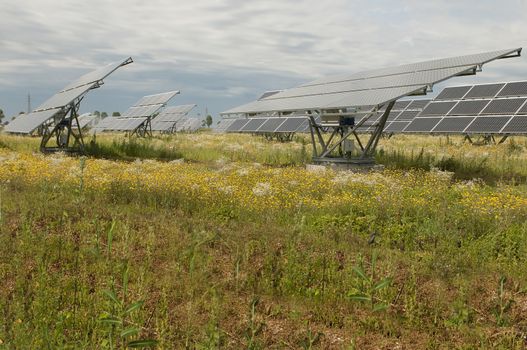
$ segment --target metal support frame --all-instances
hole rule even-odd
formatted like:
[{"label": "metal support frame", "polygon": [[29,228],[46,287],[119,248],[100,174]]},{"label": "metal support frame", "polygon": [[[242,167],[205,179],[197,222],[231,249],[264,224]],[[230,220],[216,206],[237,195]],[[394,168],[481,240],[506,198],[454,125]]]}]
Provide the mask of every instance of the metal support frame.
[{"label": "metal support frame", "polygon": [[133,136],[135,135],[139,137],[145,138],[148,137],[152,137],[151,121],[151,117],[149,116],[145,121],[134,130],[132,132],[129,136]]},{"label": "metal support frame", "polygon": [[[64,113],[64,117],[57,123],[53,127],[50,132],[50,126],[41,129],[42,137],[40,148],[41,152],[45,153],[56,152],[60,152],[83,153],[85,146],[78,118],[78,111],[82,97],[76,102],[72,102],[66,109]],[[48,145],[53,137],[55,138],[55,146]]]},{"label": "metal support frame", "polygon": [[501,144],[505,142],[508,138],[509,136],[508,134],[504,135],[498,140],[496,138],[497,135],[493,134],[489,134],[479,135],[477,140],[473,141],[471,137],[467,134],[465,134],[464,139],[464,141],[468,141],[470,144],[475,145],[482,145],[497,144]]},{"label": "metal support frame", "polygon": [[498,140],[498,144],[502,144],[508,139],[509,135],[503,135],[499,141]]},{"label": "metal support frame", "polygon": [[[313,161],[317,163],[339,163],[362,164],[373,164],[375,151],[378,144],[379,140],[383,135],[383,130],[391,110],[396,102],[392,100],[388,105],[378,122],[366,145],[363,145],[356,131],[361,126],[377,112],[376,108],[373,109],[352,127],[339,125],[317,125],[313,115],[309,115],[311,139],[313,144]],[[360,149],[357,155],[343,152],[343,144],[350,136],[354,136]],[[329,137],[326,142],[323,136],[323,128],[327,128],[331,132]]]},{"label": "metal support frame", "polygon": [[272,132],[270,133],[265,133],[263,134],[266,140],[271,141],[275,140],[282,142],[288,142],[292,141],[295,134],[294,132],[286,133],[276,133]]}]

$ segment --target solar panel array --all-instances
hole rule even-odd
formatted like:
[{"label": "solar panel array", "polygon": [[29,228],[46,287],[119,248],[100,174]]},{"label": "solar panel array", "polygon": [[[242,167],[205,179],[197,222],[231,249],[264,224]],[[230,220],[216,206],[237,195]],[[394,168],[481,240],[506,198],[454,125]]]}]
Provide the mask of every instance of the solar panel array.
[{"label": "solar panel array", "polygon": [[517,48],[471,55],[448,58],[362,72],[350,75],[342,75],[319,79],[294,88],[285,90],[229,110],[222,113],[223,115],[236,114],[247,114],[277,111],[281,112],[287,111],[323,110],[367,106],[381,106],[405,96],[420,94],[425,94],[436,83],[455,76],[474,74],[486,63],[496,59],[519,56],[521,48]]},{"label": "solar panel array", "polygon": [[96,133],[104,131],[124,131],[126,132],[133,131],[143,124],[147,119],[147,117],[130,118],[112,117],[108,117],[101,120],[92,130],[93,133]]},{"label": "solar panel array", "polygon": [[228,127],[238,119],[232,118],[228,118],[230,119],[224,119],[220,120],[214,128],[213,131],[216,132],[221,133],[225,132]]},{"label": "solar panel array", "polygon": [[172,131],[176,131],[178,127],[184,123],[189,118],[185,118],[189,112],[197,106],[194,103],[189,105],[184,105],[169,107],[167,107],[160,112],[151,122],[151,127],[152,131],[167,132]]},{"label": "solar panel array", "polygon": [[445,88],[404,130],[405,133],[458,134],[527,134],[527,81],[472,85]]},{"label": "solar panel array", "polygon": [[166,103],[176,95],[179,94],[179,91],[172,91],[153,95],[144,96],[119,117],[110,117],[103,120],[92,129],[93,132],[112,131],[121,131],[130,132],[135,130],[141,126],[156,114],[160,109],[164,107]]},{"label": "solar panel array", "polygon": [[[295,116],[291,117],[259,117],[249,118],[227,119],[222,120],[217,126],[216,131],[221,132],[252,133],[256,134],[267,133],[284,133],[307,132],[309,131],[309,119],[305,116]],[[316,116],[315,121],[320,124],[320,117]]]},{"label": "solar panel array", "polygon": [[[84,129],[85,128],[90,124],[97,120],[98,116],[93,114],[86,113],[77,117],[78,122],[80,129]],[[73,121],[73,125],[76,129],[77,128],[77,124],[75,120]]]},{"label": "solar panel array", "polygon": [[[431,99],[417,99],[413,100],[397,101],[394,105],[389,114],[383,132],[392,134],[395,133],[399,133],[430,103]],[[384,108],[383,108],[374,116],[373,116],[357,129],[357,132],[362,133],[373,132],[381,118]],[[360,118],[356,118],[357,123]]]},{"label": "solar panel array", "polygon": [[201,128],[202,124],[202,122],[197,118],[186,118],[182,121],[181,125],[176,127],[176,131],[185,132],[192,132],[196,131]]},{"label": "solar panel array", "polygon": [[[235,118],[227,118],[220,121],[215,129],[216,132],[266,133],[282,133],[305,132],[309,132],[309,122],[307,116],[296,115],[289,117],[267,117]],[[401,132],[410,122],[431,100],[427,99],[416,100],[397,101],[390,113],[384,131],[391,133]],[[384,109],[382,109],[363,124],[356,132],[364,133],[373,131],[382,115]],[[356,115],[355,121],[358,122],[365,113]],[[315,119],[319,125],[321,122],[321,118],[317,116]]]},{"label": "solar panel array", "polygon": [[57,123],[66,116],[66,110],[68,106],[81,100],[84,95],[90,90],[99,87],[104,79],[121,66],[128,64],[132,62],[131,57],[124,60],[109,64],[106,66],[88,73],[71,83],[40,105],[32,113],[20,115],[6,126],[5,131],[12,133],[31,134],[43,124],[53,119]]}]

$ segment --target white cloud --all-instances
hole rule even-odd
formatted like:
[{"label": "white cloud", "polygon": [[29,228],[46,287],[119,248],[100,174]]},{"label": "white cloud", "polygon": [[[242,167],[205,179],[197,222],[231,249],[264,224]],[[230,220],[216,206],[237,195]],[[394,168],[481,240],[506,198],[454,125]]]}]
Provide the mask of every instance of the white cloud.
[{"label": "white cloud", "polygon": [[[85,71],[130,54],[136,62],[116,72],[84,108],[104,110],[122,110],[142,95],[176,88],[200,105],[206,105],[215,113],[258,96],[264,90],[289,87],[304,81],[330,74],[358,71],[428,59],[512,47],[522,46],[527,36],[526,16],[527,0],[489,1],[419,1],[415,0],[389,1],[343,0],[321,1],[317,0],[295,1],[274,0],[258,1],[226,0],[196,0],[188,2],[165,0],[64,1],[52,0],[3,0],[0,27],[0,104],[10,115],[24,107],[27,91],[43,100]],[[501,63],[488,75],[498,80],[526,78],[527,66],[523,60],[509,69]],[[115,94],[120,88],[125,99],[100,98],[106,90]],[[173,103],[181,101],[179,95]]]}]

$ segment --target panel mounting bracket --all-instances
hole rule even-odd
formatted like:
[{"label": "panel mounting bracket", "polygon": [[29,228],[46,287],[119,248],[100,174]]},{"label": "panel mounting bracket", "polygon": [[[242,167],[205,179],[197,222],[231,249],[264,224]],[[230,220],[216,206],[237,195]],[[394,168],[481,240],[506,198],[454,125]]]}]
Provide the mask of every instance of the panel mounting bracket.
[{"label": "panel mounting bracket", "polygon": [[80,124],[78,120],[78,112],[81,100],[84,98],[80,97],[77,102],[73,102],[65,108],[65,116],[50,129],[50,127],[46,127],[42,128],[42,138],[40,146],[41,153],[63,152],[72,153],[84,153],[85,147]]}]

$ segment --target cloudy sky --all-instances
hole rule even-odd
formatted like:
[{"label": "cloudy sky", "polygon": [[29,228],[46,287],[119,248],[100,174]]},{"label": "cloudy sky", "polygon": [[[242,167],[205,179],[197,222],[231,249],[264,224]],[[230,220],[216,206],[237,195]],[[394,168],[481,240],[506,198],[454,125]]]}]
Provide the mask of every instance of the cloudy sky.
[{"label": "cloudy sky", "polygon": [[[32,106],[36,106],[79,76],[104,64],[131,56],[135,62],[118,70],[105,80],[105,86],[89,93],[80,111],[123,111],[142,96],[177,89],[182,91],[170,104],[197,103],[202,115],[206,107],[216,118],[219,112],[253,100],[266,90],[283,89],[330,74],[347,73],[431,59],[509,48],[527,46],[527,0],[420,1],[330,0],[326,1],[314,0],[299,1],[277,0],[254,1],[244,0],[101,0],[79,1],[39,0],[1,0],[0,7],[0,106],[9,117],[27,109],[27,94],[31,94]],[[509,80],[527,80],[527,58],[491,62],[478,77],[458,78],[448,81],[449,85]]]}]

